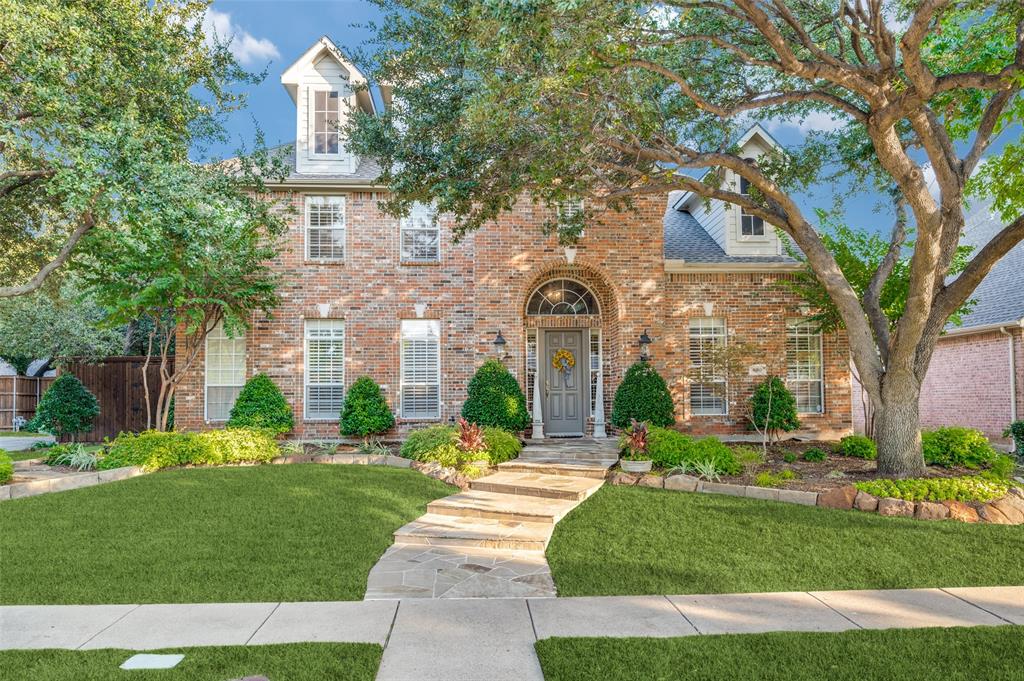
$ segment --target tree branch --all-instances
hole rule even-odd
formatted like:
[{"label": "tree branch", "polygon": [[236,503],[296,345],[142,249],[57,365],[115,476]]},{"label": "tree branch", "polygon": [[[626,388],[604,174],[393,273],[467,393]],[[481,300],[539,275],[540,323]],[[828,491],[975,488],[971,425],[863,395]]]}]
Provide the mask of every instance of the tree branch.
[{"label": "tree branch", "polygon": [[881,309],[880,300],[882,289],[898,262],[906,236],[907,215],[905,200],[900,196],[895,203],[896,217],[888,250],[873,275],[864,293],[863,300],[864,308],[873,329],[883,365],[887,364],[890,347],[889,320]]},{"label": "tree branch", "polygon": [[12,297],[30,293],[40,288],[47,277],[56,269],[64,264],[77,244],[85,234],[95,226],[95,222],[91,210],[84,214],[78,226],[72,233],[55,258],[43,266],[29,282],[21,285],[6,287],[0,287],[0,298]]}]

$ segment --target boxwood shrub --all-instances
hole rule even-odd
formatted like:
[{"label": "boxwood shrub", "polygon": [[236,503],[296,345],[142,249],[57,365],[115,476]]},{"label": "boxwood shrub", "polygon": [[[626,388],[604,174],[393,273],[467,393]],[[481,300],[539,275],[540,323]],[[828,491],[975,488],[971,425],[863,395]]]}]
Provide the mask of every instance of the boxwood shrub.
[{"label": "boxwood shrub", "polygon": [[999,455],[981,431],[964,427],[942,427],[934,430],[929,430],[921,432],[923,456],[927,464],[945,467],[963,467],[973,469],[991,466]]},{"label": "boxwood shrub", "polygon": [[985,502],[1000,498],[1008,492],[1010,483],[982,476],[965,476],[950,478],[894,479],[881,479],[856,483],[857,489],[877,497],[895,498],[910,501],[937,501]]},{"label": "boxwood shrub", "polygon": [[615,393],[610,423],[619,428],[627,428],[634,419],[639,422],[647,421],[651,426],[665,427],[674,424],[674,406],[665,381],[649,362],[637,362],[630,367]]},{"label": "boxwood shrub", "polygon": [[0,449],[0,484],[5,484],[13,478],[13,463],[11,458],[5,450]]},{"label": "boxwood shrub", "polygon": [[340,432],[344,435],[361,437],[365,440],[371,436],[384,433],[393,427],[395,420],[378,384],[368,376],[362,376],[355,381],[346,394],[340,420]]},{"label": "boxwood shrub", "polygon": [[225,425],[229,428],[257,428],[270,430],[279,434],[284,434],[293,430],[294,422],[292,410],[279,388],[266,374],[261,373],[254,376],[247,381],[231,409],[229,419]]},{"label": "boxwood shrub", "polygon": [[467,398],[463,406],[461,414],[469,422],[481,425],[497,427],[509,432],[518,432],[523,430],[530,424],[530,415],[527,410],[525,397],[516,379],[502,363],[495,359],[488,359],[476,372],[469,382],[467,389]]},{"label": "boxwood shrub", "polygon": [[279,455],[279,447],[272,431],[259,429],[233,428],[224,430],[190,433],[148,431],[136,434],[123,432],[112,442],[108,451],[98,464],[99,469],[110,469],[128,466],[139,466],[146,470],[152,470],[181,465],[216,465],[232,463],[265,463]]},{"label": "boxwood shrub", "polygon": [[33,427],[55,435],[68,435],[75,436],[92,430],[94,421],[100,410],[97,398],[72,374],[67,373],[59,375],[43,395],[37,407],[35,416],[31,422]]},{"label": "boxwood shrub", "polygon": [[877,448],[875,442],[866,436],[858,435],[850,435],[842,438],[838,444],[839,453],[844,456],[872,460],[877,459]]},{"label": "boxwood shrub", "polygon": [[494,465],[517,457],[523,447],[515,435],[496,427],[484,427],[483,432],[487,448],[486,455],[482,457],[481,452],[467,453],[461,451],[457,445],[458,435],[458,427],[446,425],[436,425],[412,431],[401,445],[400,452],[402,457],[424,462],[433,461],[447,467],[460,467],[474,460],[485,458]]}]

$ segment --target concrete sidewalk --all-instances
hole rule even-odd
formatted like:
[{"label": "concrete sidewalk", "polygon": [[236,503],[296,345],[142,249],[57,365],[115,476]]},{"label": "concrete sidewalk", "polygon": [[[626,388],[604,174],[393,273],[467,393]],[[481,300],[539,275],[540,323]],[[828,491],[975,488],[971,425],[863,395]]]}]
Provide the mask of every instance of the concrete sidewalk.
[{"label": "concrete sidewalk", "polygon": [[847,591],[747,594],[519,599],[475,599],[333,602],[136,605],[39,606],[0,606],[0,648],[126,648],[139,650],[210,645],[251,645],[313,641],[377,643],[386,647],[377,680],[543,680],[533,646],[535,640],[555,636],[665,637],[707,634],[989,625],[1024,624],[1024,586],[872,591]]}]

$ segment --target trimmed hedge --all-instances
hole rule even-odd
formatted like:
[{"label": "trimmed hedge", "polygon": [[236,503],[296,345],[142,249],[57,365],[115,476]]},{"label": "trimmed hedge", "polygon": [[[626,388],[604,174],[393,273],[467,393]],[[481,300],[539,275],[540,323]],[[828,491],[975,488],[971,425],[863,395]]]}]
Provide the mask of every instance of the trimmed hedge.
[{"label": "trimmed hedge", "polygon": [[525,397],[516,379],[501,362],[495,359],[488,359],[475,373],[468,385],[467,398],[463,406],[461,415],[470,422],[485,426],[497,427],[509,432],[518,432],[523,430],[531,423],[530,415],[527,410]]},{"label": "trimmed hedge", "polygon": [[364,376],[357,379],[346,394],[340,420],[340,431],[343,435],[367,438],[372,435],[384,433],[393,427],[395,420],[378,384],[370,377]]},{"label": "trimmed hedge", "polygon": [[649,362],[637,362],[628,369],[615,394],[610,422],[618,428],[627,428],[634,419],[639,422],[646,421],[652,426],[664,427],[674,424],[674,405],[665,381]]},{"label": "trimmed hedge", "polygon": [[4,484],[10,481],[13,477],[13,463],[11,458],[5,450],[0,449],[0,484]]},{"label": "trimmed hedge", "polygon": [[129,466],[139,466],[148,471],[183,465],[217,465],[237,463],[265,463],[279,455],[279,447],[271,430],[235,428],[198,433],[185,433],[148,431],[137,434],[121,433],[111,444],[108,452],[99,462],[97,468],[103,470]]},{"label": "trimmed hedge", "polygon": [[909,501],[938,501],[985,502],[1000,498],[1008,492],[1009,483],[982,476],[965,476],[952,478],[896,479],[882,479],[857,483],[855,485],[858,490],[877,497],[902,499]]},{"label": "trimmed hedge", "polygon": [[943,467],[963,467],[973,469],[991,466],[999,455],[981,431],[964,427],[942,427],[934,430],[921,432],[923,456],[926,463]]},{"label": "trimmed hedge", "polygon": [[266,429],[278,434],[286,434],[294,429],[294,419],[292,410],[279,388],[266,374],[260,373],[248,380],[236,400],[226,424],[227,428],[253,428]]},{"label": "trimmed hedge", "polygon": [[33,427],[55,435],[74,435],[91,431],[96,417],[100,411],[97,399],[73,374],[66,373],[58,376],[43,395],[37,407],[35,416],[32,421]]},{"label": "trimmed hedge", "polygon": [[401,445],[400,452],[402,457],[423,462],[434,461],[446,467],[459,467],[473,461],[485,458],[493,465],[516,458],[522,449],[522,444],[515,435],[496,427],[483,427],[483,434],[487,449],[486,453],[477,452],[467,453],[460,450],[457,444],[459,431],[457,427],[445,425],[436,425],[412,431]]},{"label": "trimmed hedge", "polygon": [[691,464],[704,461],[712,461],[720,475],[735,475],[741,472],[743,468],[734,455],[732,450],[715,437],[708,437],[697,439],[672,429],[649,425],[648,436],[648,455],[656,468],[669,469],[684,463]]},{"label": "trimmed hedge", "polygon": [[874,441],[865,436],[859,435],[852,435],[841,438],[838,447],[838,452],[844,456],[872,460],[877,459],[877,447]]}]

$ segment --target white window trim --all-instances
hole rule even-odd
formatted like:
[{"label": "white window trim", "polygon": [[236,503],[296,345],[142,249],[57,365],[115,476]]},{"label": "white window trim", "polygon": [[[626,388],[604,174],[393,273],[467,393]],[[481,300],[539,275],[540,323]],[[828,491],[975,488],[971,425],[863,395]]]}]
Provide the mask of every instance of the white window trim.
[{"label": "white window trim", "polygon": [[[769,239],[768,228],[768,224],[760,217],[747,212],[743,206],[737,206],[739,209],[739,217],[737,225],[737,236],[740,241],[766,241]],[[762,233],[747,235],[743,233],[743,217],[748,217],[761,220]],[[743,184],[745,179],[740,176],[739,181],[741,195],[750,196],[749,191],[744,191]]]},{"label": "white window trim", "polygon": [[223,331],[223,322],[219,322],[216,326],[207,333],[204,343],[203,374],[204,378],[203,401],[203,415],[205,423],[225,423],[229,417],[222,419],[214,419],[209,416],[209,388],[238,387],[244,387],[246,378],[247,350],[245,343],[246,338],[244,333],[238,338],[231,338],[231,340],[239,340],[243,341],[242,362],[242,382],[241,386],[234,384],[215,384],[209,382],[209,346],[211,339],[219,339],[220,337],[213,334]]},{"label": "white window trim", "polygon": [[342,374],[341,383],[310,383],[309,378],[311,373],[309,361],[310,357],[309,346],[310,339],[308,331],[310,321],[320,321],[319,319],[315,320],[305,319],[303,325],[303,420],[310,422],[328,422],[340,420],[341,410],[334,416],[318,416],[310,415],[309,406],[309,390],[310,385],[323,386],[341,386],[344,394],[347,369],[345,362],[347,355],[347,328],[344,319],[323,320],[337,322],[341,324],[342,366]]},{"label": "white window trim", "polygon": [[308,157],[312,159],[341,159],[345,153],[340,126],[335,131],[338,142],[338,151],[334,153],[316,153],[316,94],[337,92],[338,98],[338,123],[341,123],[343,100],[342,93],[339,89],[331,87],[310,87],[308,91],[309,100],[308,104],[309,132]]},{"label": "white window trim", "polygon": [[[590,328],[588,336],[588,373],[589,407],[589,415],[593,416],[596,411],[597,385],[595,379],[598,381],[602,380],[603,346],[600,329]],[[597,354],[593,352],[596,340]],[[595,360],[595,355],[597,368],[594,368]]]},{"label": "white window trim", "polygon": [[[824,415],[826,411],[826,390],[824,372],[824,358],[823,335],[820,331],[813,335],[817,338],[819,362],[819,371],[817,379],[788,379],[789,364],[787,355],[787,375],[786,384],[792,391],[791,384],[796,383],[815,383],[819,384],[820,410],[814,411],[800,411],[798,403],[798,413],[810,416]],[[808,324],[808,320],[798,319],[787,320],[786,329],[786,350],[788,355],[789,334],[791,329]]]},{"label": "white window trim", "polygon": [[[307,262],[328,263],[341,263],[347,261],[348,251],[347,206],[346,195],[316,195],[310,194],[304,196],[303,221],[304,258]],[[310,251],[311,244],[310,235],[311,229],[336,229],[342,231],[342,257],[334,258],[312,257]],[[340,206],[341,226],[332,228],[312,227],[310,223],[310,212],[311,206],[319,203]]]},{"label": "white window trim", "polygon": [[[401,263],[408,264],[441,263],[441,237],[440,222],[436,210],[433,206],[426,207],[431,213],[433,218],[432,222],[433,230],[426,228],[412,226],[411,218],[411,214],[400,219],[399,224],[399,258]],[[406,258],[404,245],[405,235],[408,232],[427,232],[434,231],[437,236],[437,252],[435,257],[431,258]]]},{"label": "white window trim", "polygon": [[[718,380],[696,381],[691,379],[688,385],[688,394],[691,417],[709,417],[728,416],[730,412],[729,397],[729,383],[727,377]],[[697,413],[694,408],[692,388],[694,384],[703,385],[721,384],[723,387],[722,396],[724,411],[715,413]],[[694,339],[692,323],[698,319],[705,320],[720,320],[722,324],[722,330],[723,346],[728,346],[728,321],[722,317],[698,317],[690,320],[688,327],[688,337],[687,360],[692,363],[692,357],[690,353]]]},{"label": "white window trim", "polygon": [[[576,207],[572,211],[572,213],[581,213],[585,212],[585,204],[584,199],[580,198],[578,199],[569,199],[562,201],[557,204],[557,214],[560,221],[561,221],[567,212],[568,204],[576,204]],[[586,230],[582,229],[579,235],[579,239],[584,239]]]},{"label": "white window trim", "polygon": [[[539,332],[534,326],[526,329],[524,338],[525,342],[524,357],[524,386],[526,390],[526,400],[529,412],[533,415],[533,381],[537,381],[538,359],[538,352],[539,348],[538,344]],[[533,351],[533,358],[532,367],[530,362],[531,352],[531,344]]]},{"label": "white window trim", "polygon": [[[439,319],[408,319],[400,321],[399,336],[399,353],[400,357],[399,378],[399,411],[401,420],[409,422],[433,422],[442,420],[443,410],[443,391],[442,380],[443,370],[442,363],[443,359],[441,350],[442,346],[442,334],[441,323]],[[406,322],[422,322],[436,322],[438,331],[436,383],[438,390],[437,415],[432,417],[418,416],[406,416],[404,406],[404,394],[406,386],[431,385],[429,384],[411,383],[407,384],[404,379],[405,375],[405,356],[403,344],[405,336],[403,328]]]}]

